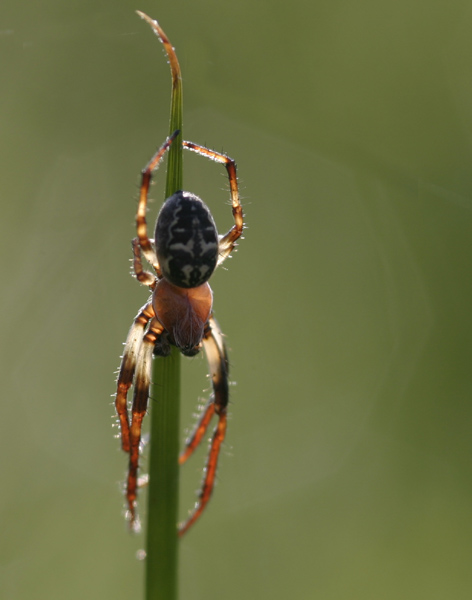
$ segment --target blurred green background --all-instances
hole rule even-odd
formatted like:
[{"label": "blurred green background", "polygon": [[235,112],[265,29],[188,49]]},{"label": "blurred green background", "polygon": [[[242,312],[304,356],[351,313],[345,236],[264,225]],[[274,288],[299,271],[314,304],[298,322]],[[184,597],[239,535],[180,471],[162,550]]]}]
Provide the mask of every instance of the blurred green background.
[{"label": "blurred green background", "polygon": [[[170,77],[161,44],[133,11],[139,8],[159,20],[177,49],[184,74],[184,138],[225,151],[237,160],[248,228],[235,257],[212,278],[216,314],[228,338],[234,382],[230,425],[214,499],[203,518],[181,543],[181,599],[469,599],[472,588],[471,342],[472,110],[472,9],[470,2],[339,0],[222,3],[214,0],[158,2],[69,1],[18,2],[3,0],[0,6],[2,317],[2,368],[0,597],[6,600],[142,598],[144,564],[135,558],[145,539],[127,533],[120,490],[126,462],[112,428],[114,376],[129,325],[148,293],[129,276],[134,214],[140,170],[167,135]],[[186,153],[184,187],[206,199],[222,232],[232,224],[224,168]],[[198,357],[183,363],[182,439],[207,382],[205,361]],[[193,503],[204,459],[201,453],[182,469],[182,516]],[[163,170],[152,191],[151,222],[162,200]]]}]

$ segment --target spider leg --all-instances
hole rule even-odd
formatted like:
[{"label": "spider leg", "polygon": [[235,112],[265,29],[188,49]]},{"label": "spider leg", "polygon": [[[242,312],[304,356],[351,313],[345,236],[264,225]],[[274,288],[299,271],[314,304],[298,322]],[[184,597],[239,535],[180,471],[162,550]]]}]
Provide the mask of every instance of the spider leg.
[{"label": "spider leg", "polygon": [[130,448],[130,432],[128,416],[127,399],[128,391],[132,384],[138,358],[138,354],[142,343],[144,330],[150,319],[155,315],[150,301],[146,305],[141,308],[132,325],[129,331],[124,350],[119,373],[117,380],[117,390],[115,400],[116,411],[120,422],[122,448],[125,452],[129,452]]},{"label": "spider leg", "polygon": [[[184,464],[197,448],[205,435],[212,418],[215,412],[215,400],[213,395],[211,395],[206,405],[203,409],[201,413],[198,421],[192,432],[185,442],[185,447],[179,457],[179,464]],[[227,354],[222,334],[218,324],[212,315],[211,315],[205,334],[210,330],[218,347],[219,352],[225,361],[226,376],[228,375],[229,367]]]},{"label": "spider leg", "polygon": [[184,464],[190,456],[191,456],[202,440],[207,430],[215,411],[215,405],[212,397],[211,397],[204,408],[192,433],[187,439],[185,443],[185,448],[179,456],[179,464]]},{"label": "spider leg", "polygon": [[220,237],[219,246],[219,255],[217,265],[220,265],[230,254],[234,248],[237,240],[241,235],[244,227],[242,207],[240,203],[237,178],[236,165],[235,161],[229,157],[223,154],[195,144],[187,140],[182,142],[184,148],[195,152],[217,162],[224,164],[228,175],[230,187],[232,206],[232,211],[235,223],[231,229],[224,235]]},{"label": "spider leg", "polygon": [[203,337],[203,343],[208,361],[213,385],[213,394],[193,434],[187,443],[187,448],[181,456],[180,462],[184,462],[198,445],[203,437],[213,414],[218,414],[218,421],[212,436],[211,444],[204,471],[205,475],[198,496],[198,500],[189,516],[179,527],[179,536],[183,535],[195,522],[199,518],[206,506],[213,492],[220,449],[225,437],[227,422],[228,388],[228,362],[221,332],[215,320],[211,317]]},{"label": "spider leg", "polygon": [[156,278],[153,274],[148,271],[144,271],[142,264],[141,249],[138,238],[134,238],[132,241],[133,255],[133,266],[134,272],[138,281],[144,285],[146,285],[153,290],[157,284]]},{"label": "spider leg", "polygon": [[142,422],[147,410],[151,377],[151,369],[153,350],[156,342],[164,330],[161,325],[154,316],[150,322],[149,328],[142,339],[142,343],[139,349],[136,365],[136,371],[134,379],[134,392],[133,403],[131,412],[132,416],[130,429],[129,444],[129,466],[127,482],[126,495],[131,526],[135,523],[136,517],[136,509],[137,487],[141,434]]},{"label": "spider leg", "polygon": [[178,129],[172,134],[154,155],[142,172],[142,180],[140,190],[140,194],[136,218],[137,234],[141,250],[147,260],[153,267],[158,275],[161,276],[158,260],[153,246],[147,234],[146,212],[147,208],[148,194],[153,171],[157,169],[165,153],[179,133]]}]

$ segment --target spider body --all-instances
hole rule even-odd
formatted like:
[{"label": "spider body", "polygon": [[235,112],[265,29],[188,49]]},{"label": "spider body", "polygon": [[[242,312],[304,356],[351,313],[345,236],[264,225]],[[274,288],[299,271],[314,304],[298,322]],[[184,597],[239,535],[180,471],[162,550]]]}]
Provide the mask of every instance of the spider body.
[{"label": "spider body", "polygon": [[[122,449],[129,455],[129,463],[126,490],[127,511],[132,527],[136,522],[136,507],[142,420],[147,412],[153,354],[159,360],[170,354],[170,345],[175,345],[184,355],[193,356],[203,347],[208,360],[213,391],[194,430],[185,443],[185,447],[179,458],[180,465],[185,462],[202,441],[214,414],[219,418],[212,436],[201,488],[195,506],[186,520],[179,528],[180,535],[186,532],[202,513],[212,494],[220,449],[225,437],[228,399],[228,358],[222,334],[212,312],[213,296],[208,280],[217,266],[229,256],[243,230],[243,215],[239,197],[235,162],[225,155],[186,141],[182,142],[183,147],[225,165],[229,178],[234,225],[225,235],[219,236],[211,213],[201,199],[189,192],[178,191],[165,201],[157,219],[154,241],[147,236],[146,214],[149,188],[153,172],[158,166],[168,148],[180,134],[177,130],[160,148],[143,171],[136,221],[137,236],[133,241],[133,269],[139,282],[149,287],[152,293],[150,300],[140,309],[128,333],[118,377],[115,404],[120,425]],[[142,254],[153,268],[154,274],[143,269]],[[128,390],[134,385],[132,406],[128,407]]]},{"label": "spider body", "polygon": [[207,282],[216,267],[218,256],[218,235],[216,225],[208,208],[199,197],[188,192],[178,191],[165,201],[157,220],[155,234],[155,244],[157,257],[164,277],[176,286],[183,288],[194,288]]},{"label": "spider body", "polygon": [[207,282],[197,287],[187,288],[179,287],[172,284],[167,279],[163,278],[157,284],[152,297],[153,308],[157,318],[164,327],[171,343],[178,347],[184,355],[193,356],[201,350],[204,327],[210,317],[213,299],[212,290]]}]

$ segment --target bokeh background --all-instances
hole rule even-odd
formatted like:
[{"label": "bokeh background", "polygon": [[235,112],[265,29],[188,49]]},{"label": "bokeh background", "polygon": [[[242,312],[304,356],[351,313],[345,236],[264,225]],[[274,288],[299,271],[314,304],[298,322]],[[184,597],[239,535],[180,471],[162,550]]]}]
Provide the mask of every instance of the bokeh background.
[{"label": "bokeh background", "polygon": [[[127,533],[120,490],[126,464],[112,428],[114,375],[128,327],[148,293],[129,276],[130,249],[140,170],[167,135],[170,79],[161,44],[134,12],[138,8],[159,19],[178,51],[184,78],[184,137],[228,153],[237,160],[248,228],[235,257],[212,278],[216,314],[227,336],[232,366],[232,415],[216,492],[207,513],[181,544],[181,598],[196,599],[469,599],[472,589],[472,466],[471,287],[472,163],[472,6],[464,0],[335,1],[249,2],[122,0],[16,2],[2,0],[0,7],[0,184],[2,257],[1,366],[2,370],[0,597],[5,600],[122,599],[143,597],[143,563],[136,558],[145,538]],[[232,225],[224,169],[189,153],[185,157],[185,187],[207,200],[222,231]],[[198,357],[183,363],[182,437],[207,383],[205,361]],[[199,454],[182,471],[182,516],[192,504],[204,460]],[[162,200],[163,170],[152,192],[151,222]]]}]

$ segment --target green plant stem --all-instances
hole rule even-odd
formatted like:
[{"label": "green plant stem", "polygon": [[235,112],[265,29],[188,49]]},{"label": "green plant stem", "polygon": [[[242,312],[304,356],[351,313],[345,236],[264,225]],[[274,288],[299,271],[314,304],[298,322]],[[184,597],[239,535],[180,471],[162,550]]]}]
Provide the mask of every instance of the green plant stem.
[{"label": "green plant stem", "polygon": [[151,425],[150,437],[151,441],[149,475],[146,553],[146,600],[173,600],[177,599],[178,547],[177,525],[178,515],[178,458],[179,443],[180,355],[176,348],[172,348],[171,356],[164,359],[159,358],[154,361],[152,394]]},{"label": "green plant stem", "polygon": [[[152,402],[151,417],[147,532],[146,543],[146,600],[176,600],[178,592],[178,538],[177,534],[179,477],[178,462],[180,423],[180,352],[173,346],[171,354],[168,358],[158,358],[154,360],[151,393]],[[171,68],[172,82],[170,121],[170,135],[178,129],[182,132],[182,82],[179,64],[172,45],[158,23],[143,13],[137,13],[148,22],[165,47]],[[166,190],[166,199],[182,187],[182,134],[180,134],[171,145],[168,154]]]}]

